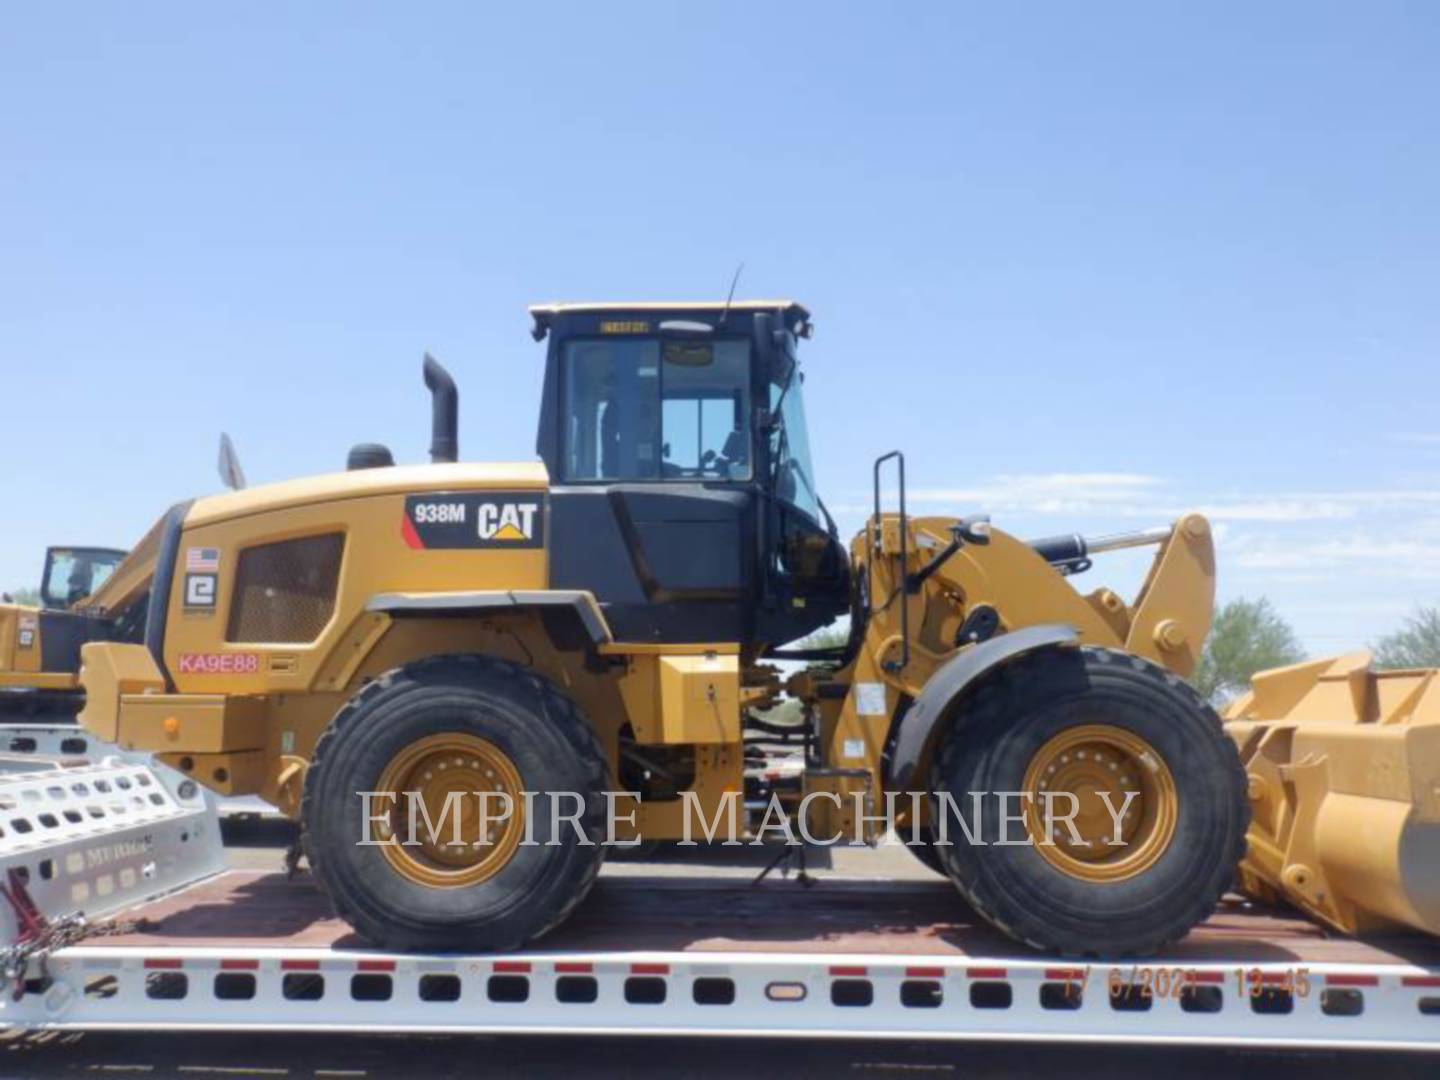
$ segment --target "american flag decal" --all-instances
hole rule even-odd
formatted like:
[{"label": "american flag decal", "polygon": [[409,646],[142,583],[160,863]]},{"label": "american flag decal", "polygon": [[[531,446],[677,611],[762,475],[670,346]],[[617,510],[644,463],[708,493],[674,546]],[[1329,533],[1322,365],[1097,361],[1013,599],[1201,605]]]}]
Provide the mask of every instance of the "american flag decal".
[{"label": "american flag decal", "polygon": [[220,549],[210,548],[188,548],[186,555],[186,571],[193,573],[218,573],[220,557]]}]

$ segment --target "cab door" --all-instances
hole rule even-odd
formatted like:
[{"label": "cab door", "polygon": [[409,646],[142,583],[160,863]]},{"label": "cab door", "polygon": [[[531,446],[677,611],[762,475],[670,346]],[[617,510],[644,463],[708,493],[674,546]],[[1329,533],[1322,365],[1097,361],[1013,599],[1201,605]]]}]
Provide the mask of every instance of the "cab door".
[{"label": "cab door", "polygon": [[751,417],[752,369],[750,342],[744,337],[646,335],[572,338],[560,346],[563,482],[551,489],[551,580],[554,587],[593,590],[619,640],[690,643],[749,641],[758,594],[756,491]]}]

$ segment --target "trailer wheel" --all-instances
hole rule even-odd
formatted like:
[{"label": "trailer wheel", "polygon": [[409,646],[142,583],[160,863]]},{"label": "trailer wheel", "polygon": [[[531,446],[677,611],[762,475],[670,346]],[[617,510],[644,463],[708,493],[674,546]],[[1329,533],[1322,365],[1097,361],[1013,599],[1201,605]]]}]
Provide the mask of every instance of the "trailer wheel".
[{"label": "trailer wheel", "polygon": [[[587,893],[603,861],[607,761],[590,725],[570,700],[543,679],[513,664],[472,655],[428,659],[388,673],[365,687],[339,712],[320,739],[306,777],[302,815],[311,867],[339,915],[374,945],[397,950],[509,950],[522,946],[561,922]],[[524,793],[537,793],[528,806]]]},{"label": "trailer wheel", "polygon": [[1245,774],[1216,714],[1183,680],[1156,665],[1121,651],[1088,648],[1043,650],[1005,666],[963,703],[935,759],[932,778],[937,822],[943,813],[950,845],[934,848],[963,895],[998,928],[1036,948],[1073,955],[1118,955],[1154,952],[1204,920],[1232,881],[1244,849],[1249,814]]}]

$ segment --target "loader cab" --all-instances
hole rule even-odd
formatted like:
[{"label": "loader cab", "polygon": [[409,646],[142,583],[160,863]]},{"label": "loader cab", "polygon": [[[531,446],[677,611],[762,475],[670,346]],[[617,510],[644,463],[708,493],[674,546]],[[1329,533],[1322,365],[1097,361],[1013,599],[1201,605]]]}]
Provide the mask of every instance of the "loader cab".
[{"label": "loader cab", "polygon": [[79,670],[81,647],[87,642],[111,639],[115,632],[112,622],[105,614],[75,607],[100,589],[128,554],[124,550],[94,547],[51,546],[47,549],[40,590],[40,610],[37,614],[40,650],[40,670],[49,673],[73,673]]},{"label": "loader cab", "polygon": [[810,330],[808,312],[790,302],[753,302],[728,305],[561,305],[531,308],[536,338],[549,341],[537,450],[552,476],[549,549],[551,586],[594,591],[619,641],[676,643],[738,643],[746,647],[779,646],[828,623],[849,607],[848,562],[815,488],[803,408],[803,381],[795,345]]},{"label": "loader cab", "polygon": [[66,610],[97,591],[111,575],[128,552],[117,549],[90,547],[65,547],[53,546],[47,549],[40,591],[42,606],[47,609]]}]

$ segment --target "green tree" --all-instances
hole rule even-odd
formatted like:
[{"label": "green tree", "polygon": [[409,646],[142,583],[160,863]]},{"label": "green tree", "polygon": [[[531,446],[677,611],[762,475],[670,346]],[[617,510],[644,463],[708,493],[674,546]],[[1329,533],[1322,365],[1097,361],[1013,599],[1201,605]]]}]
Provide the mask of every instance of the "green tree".
[{"label": "green tree", "polygon": [[1384,637],[1372,647],[1377,666],[1384,668],[1405,668],[1440,667],[1440,607],[1420,607],[1414,615],[1407,618],[1402,628]]},{"label": "green tree", "polygon": [[1273,608],[1266,598],[1252,601],[1240,598],[1225,604],[1216,615],[1193,681],[1198,691],[1212,702],[1220,703],[1244,691],[1251,677],[1258,671],[1296,663],[1304,659],[1305,655],[1291,627]]},{"label": "green tree", "polygon": [[40,606],[40,595],[38,589],[26,588],[9,590],[8,594],[14,604],[26,606]]}]

